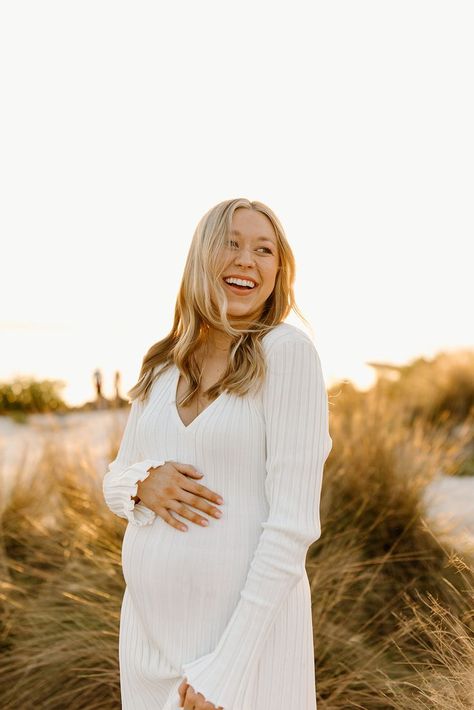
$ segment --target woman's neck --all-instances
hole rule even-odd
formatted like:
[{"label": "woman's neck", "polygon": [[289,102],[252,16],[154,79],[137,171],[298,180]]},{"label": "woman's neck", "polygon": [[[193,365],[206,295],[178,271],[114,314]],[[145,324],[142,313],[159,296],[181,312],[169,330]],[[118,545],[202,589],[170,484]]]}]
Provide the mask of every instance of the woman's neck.
[{"label": "woman's neck", "polygon": [[[207,349],[208,356],[217,359],[226,357],[228,353],[233,340],[226,332],[213,327],[209,326],[207,331],[206,340],[203,347],[205,353]],[[242,319],[238,324],[244,328],[249,327],[252,320],[246,320]],[[234,321],[234,327],[238,327]]]},{"label": "woman's neck", "polygon": [[202,351],[206,358],[207,359],[225,359],[227,358],[232,340],[227,334],[215,329],[209,329],[205,341],[202,345]]}]

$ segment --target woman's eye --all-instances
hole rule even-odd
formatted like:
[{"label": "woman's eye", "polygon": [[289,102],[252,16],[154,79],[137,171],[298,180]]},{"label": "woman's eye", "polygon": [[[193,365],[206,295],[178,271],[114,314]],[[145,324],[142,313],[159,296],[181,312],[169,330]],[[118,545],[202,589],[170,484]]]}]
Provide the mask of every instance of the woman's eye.
[{"label": "woman's eye", "polygon": [[[227,243],[230,247],[238,246],[237,242],[234,240],[228,240]],[[267,251],[267,252],[271,254],[272,252],[270,248],[266,247],[261,247],[258,249],[263,249]]]}]

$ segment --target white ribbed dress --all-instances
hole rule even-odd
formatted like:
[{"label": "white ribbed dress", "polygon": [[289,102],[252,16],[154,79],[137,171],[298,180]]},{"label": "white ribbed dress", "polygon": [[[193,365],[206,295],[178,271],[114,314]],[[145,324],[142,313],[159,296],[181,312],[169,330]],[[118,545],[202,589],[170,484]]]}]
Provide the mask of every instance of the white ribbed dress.
[{"label": "white ribbed dress", "polygon": [[[184,678],[209,701],[228,710],[316,710],[311,593],[304,563],[308,548],[321,535],[319,507],[324,464],[333,446],[328,427],[328,400],[319,356],[311,339],[300,328],[281,322],[262,339],[268,370],[261,392],[241,397],[224,391],[186,427],[176,409],[176,392],[180,372],[176,366],[159,375],[145,404],[134,399],[116,460],[110,463],[103,481],[104,500],[114,513],[128,520],[122,547],[122,567],[126,585],[121,608],[119,652],[122,705],[124,710],[176,710],[181,707],[178,688]],[[148,469],[170,460],[194,465],[204,476],[196,480],[223,497],[221,520],[205,514],[210,526],[203,527],[176,515],[189,526],[187,533],[175,529],[143,504],[130,500],[137,492],[137,483],[149,476]]]}]

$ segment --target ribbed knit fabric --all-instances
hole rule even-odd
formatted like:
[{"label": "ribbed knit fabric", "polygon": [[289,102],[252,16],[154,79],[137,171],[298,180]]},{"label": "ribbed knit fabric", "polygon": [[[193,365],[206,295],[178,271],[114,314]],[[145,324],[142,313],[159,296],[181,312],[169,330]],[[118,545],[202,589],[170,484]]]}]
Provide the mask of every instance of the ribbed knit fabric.
[{"label": "ribbed knit fabric", "polygon": [[[264,387],[256,394],[240,397],[224,392],[185,427],[175,406],[179,371],[175,366],[157,378],[146,403],[133,402],[117,457],[110,465],[103,482],[104,497],[111,511],[128,520],[122,547],[122,566],[126,587],[121,610],[119,652],[123,710],[177,710],[181,707],[177,689],[183,678],[217,707],[233,710],[316,710],[316,703],[310,587],[304,564],[309,546],[321,536],[319,508],[324,464],[333,446],[328,427],[328,400],[319,356],[311,339],[298,327],[282,322],[262,339],[267,365]],[[221,520],[204,513],[210,524],[205,528],[173,513],[189,526],[186,533],[175,529],[141,503],[130,501],[151,466],[160,466],[165,460],[191,464],[205,475],[193,480],[223,496]]]}]

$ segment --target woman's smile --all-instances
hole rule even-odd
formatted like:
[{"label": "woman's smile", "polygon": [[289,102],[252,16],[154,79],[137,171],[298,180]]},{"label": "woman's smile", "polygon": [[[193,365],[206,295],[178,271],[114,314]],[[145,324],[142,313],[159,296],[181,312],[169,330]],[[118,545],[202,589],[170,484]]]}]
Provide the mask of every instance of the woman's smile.
[{"label": "woman's smile", "polygon": [[232,292],[241,296],[246,296],[254,292],[258,289],[258,285],[255,285],[252,289],[244,286],[239,286],[235,284],[229,284],[223,279],[225,286]]}]

